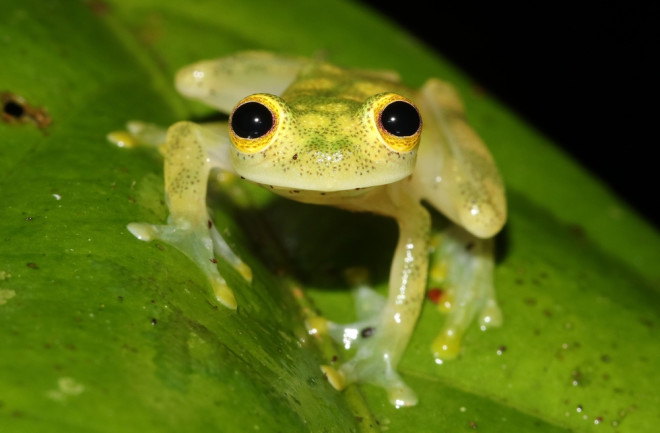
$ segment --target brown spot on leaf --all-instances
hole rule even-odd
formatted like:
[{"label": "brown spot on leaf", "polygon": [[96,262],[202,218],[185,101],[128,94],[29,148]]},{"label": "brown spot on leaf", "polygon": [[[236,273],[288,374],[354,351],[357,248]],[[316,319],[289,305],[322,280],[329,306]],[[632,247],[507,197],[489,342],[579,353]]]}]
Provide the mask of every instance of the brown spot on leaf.
[{"label": "brown spot on leaf", "polygon": [[35,107],[31,105],[23,98],[8,91],[0,92],[0,102],[2,106],[2,110],[1,117],[4,122],[12,124],[25,123],[34,123],[39,128],[43,130],[52,123],[52,119],[44,107]]}]

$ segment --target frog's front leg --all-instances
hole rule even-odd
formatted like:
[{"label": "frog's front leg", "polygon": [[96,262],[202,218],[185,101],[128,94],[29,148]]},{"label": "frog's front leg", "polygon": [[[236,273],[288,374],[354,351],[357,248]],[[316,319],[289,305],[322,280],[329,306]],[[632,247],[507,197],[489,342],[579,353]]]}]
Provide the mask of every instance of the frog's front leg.
[{"label": "frog's front leg", "polygon": [[399,228],[399,238],[391,268],[388,299],[367,334],[355,341],[357,348],[355,356],[337,369],[324,365],[322,369],[334,387],[340,389],[353,382],[362,382],[369,383],[385,388],[391,403],[398,407],[415,405],[418,401],[415,393],[403,382],[396,369],[410,338],[422,306],[427,280],[428,258],[428,241],[430,230],[430,216],[424,207],[414,198],[406,194],[405,188],[398,185],[392,185],[388,190],[390,204],[383,205],[382,197],[376,211],[396,218]]},{"label": "frog's front leg", "polygon": [[211,169],[215,167],[230,169],[228,149],[228,138],[218,133],[218,127],[211,128],[188,122],[180,122],[169,128],[164,149],[165,163],[164,167],[166,196],[170,213],[166,225],[154,225],[143,223],[130,223],[128,229],[139,239],[147,241],[157,238],[177,248],[197,264],[207,276],[217,300],[227,307],[233,309],[237,306],[235,297],[225,280],[218,272],[214,252],[231,263],[247,280],[251,279],[251,269],[237,257],[226,243],[210,219],[206,205],[206,194],[208,177]]}]

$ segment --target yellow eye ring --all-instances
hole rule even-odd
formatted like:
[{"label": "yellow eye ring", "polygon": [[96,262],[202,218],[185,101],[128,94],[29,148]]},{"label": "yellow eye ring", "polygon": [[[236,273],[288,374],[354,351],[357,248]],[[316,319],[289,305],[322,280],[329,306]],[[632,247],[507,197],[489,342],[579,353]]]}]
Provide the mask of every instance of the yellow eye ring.
[{"label": "yellow eye ring", "polygon": [[386,145],[390,150],[403,153],[409,152],[415,148],[419,142],[422,128],[422,119],[417,108],[409,99],[397,94],[391,93],[376,95],[376,99],[373,105],[373,120],[378,130]]},{"label": "yellow eye ring", "polygon": [[282,106],[277,97],[269,94],[254,94],[243,99],[236,105],[231,114],[229,120],[229,129],[231,142],[238,151],[248,154],[253,154],[263,150],[269,146],[276,131],[280,125],[283,111]]}]

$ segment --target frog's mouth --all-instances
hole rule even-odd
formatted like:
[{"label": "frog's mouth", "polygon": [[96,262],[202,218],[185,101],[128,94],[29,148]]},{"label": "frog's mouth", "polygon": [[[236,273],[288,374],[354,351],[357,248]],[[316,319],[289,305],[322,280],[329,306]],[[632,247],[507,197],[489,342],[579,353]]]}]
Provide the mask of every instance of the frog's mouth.
[{"label": "frog's mouth", "polygon": [[271,189],[286,190],[303,190],[311,192],[336,193],[341,192],[345,194],[351,191],[356,191],[397,182],[411,175],[415,167],[416,153],[400,154],[392,151],[385,160],[373,161],[354,155],[321,155],[317,152],[305,154],[301,152],[285,157],[279,155],[257,154],[247,155],[233,150],[232,157],[236,172],[244,178]]}]

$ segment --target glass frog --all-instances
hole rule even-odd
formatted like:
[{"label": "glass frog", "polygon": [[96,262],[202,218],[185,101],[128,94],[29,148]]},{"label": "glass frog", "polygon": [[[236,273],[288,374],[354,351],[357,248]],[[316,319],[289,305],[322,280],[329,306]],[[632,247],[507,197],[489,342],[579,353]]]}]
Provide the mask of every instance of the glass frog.
[{"label": "glass frog", "polygon": [[[169,215],[166,226],[132,222],[127,228],[140,240],[160,239],[182,251],[205,273],[219,303],[236,310],[237,300],[215,265],[215,254],[229,262],[249,281],[252,271],[231,249],[209,218],[205,198],[209,172],[216,168],[233,173],[285,197],[307,203],[334,206],[351,211],[370,212],[396,219],[400,234],[391,266],[387,299],[364,287],[356,291],[359,316],[357,323],[341,325],[323,320],[310,320],[315,331],[327,332],[345,347],[356,347],[353,357],[340,365],[320,367],[337,390],[353,382],[370,383],[385,389],[391,402],[398,407],[417,404],[417,397],[397,373],[397,367],[413,331],[425,297],[428,274],[442,274],[450,293],[446,303],[451,305],[447,320],[431,348],[437,363],[457,355],[462,334],[477,315],[483,327],[500,324],[501,315],[494,296],[492,238],[507,220],[504,185],[489,151],[465,119],[463,106],[453,86],[432,78],[418,91],[404,86],[396,74],[388,72],[343,69],[320,60],[290,57],[262,52],[247,52],[191,65],[177,72],[176,87],[184,96],[203,102],[229,115],[228,123],[203,125],[182,121],[165,130],[140,122],[129,123],[129,133],[113,133],[108,137],[118,144],[164,144],[164,176]],[[440,245],[431,246],[431,218],[422,201],[441,212],[456,225],[441,236]],[[434,250],[434,266],[429,263],[429,251]]]}]

